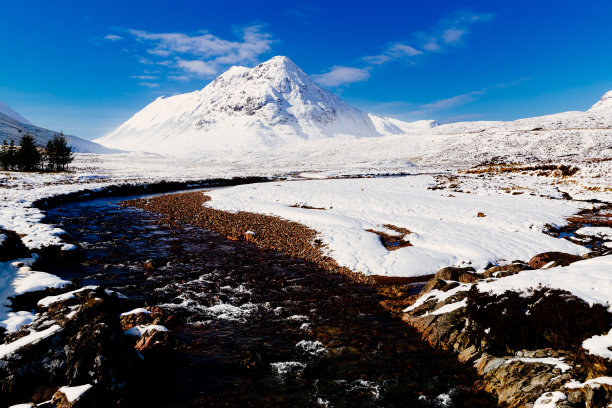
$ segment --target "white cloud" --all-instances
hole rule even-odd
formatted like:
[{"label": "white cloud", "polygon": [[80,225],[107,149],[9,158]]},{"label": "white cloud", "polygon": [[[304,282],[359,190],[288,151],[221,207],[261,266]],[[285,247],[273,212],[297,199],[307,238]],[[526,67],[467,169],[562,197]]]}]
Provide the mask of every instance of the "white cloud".
[{"label": "white cloud", "polygon": [[123,40],[123,37],[122,37],[118,35],[113,34],[109,34],[105,36],[104,39],[111,41],[118,41]]},{"label": "white cloud", "polygon": [[187,81],[191,78],[189,76],[185,75],[172,75],[168,76],[169,79],[177,81]]},{"label": "white cloud", "polygon": [[[184,75],[213,76],[218,74],[229,65],[240,64],[254,64],[258,62],[259,56],[270,51],[273,40],[271,35],[262,31],[262,26],[256,25],[243,28],[239,34],[240,39],[235,41],[226,40],[207,32],[201,32],[193,35],[182,33],[155,33],[133,29],[127,31],[137,40],[147,45],[147,53],[151,56],[166,59],[156,63],[184,70]],[[143,63],[147,63],[149,59],[143,59]]]},{"label": "white cloud", "polygon": [[449,109],[458,106],[466,104],[475,100],[481,95],[485,94],[487,89],[486,87],[485,89],[471,92],[454,96],[449,98],[443,99],[430,103],[422,105],[420,110],[412,113],[424,113],[436,111]]},{"label": "white cloud", "polygon": [[413,114],[425,114],[437,111],[441,111],[467,104],[476,100],[493,90],[498,89],[502,89],[517,85],[532,78],[528,77],[523,77],[511,83],[503,83],[485,87],[481,89],[439,100],[426,104],[421,105],[418,110],[411,112]]},{"label": "white cloud", "polygon": [[407,60],[413,63],[426,54],[443,52],[446,48],[460,46],[470,30],[470,26],[477,23],[489,22],[493,21],[493,14],[479,14],[463,11],[459,11],[439,21],[436,25],[426,32],[415,32],[410,35],[412,39],[408,42],[396,42],[391,44],[379,54],[362,58],[364,67],[357,67],[335,66],[329,72],[315,76],[320,84],[324,86],[335,87],[369,79],[371,70],[375,67],[383,65],[396,60]]},{"label": "white cloud", "polygon": [[179,59],[177,62],[177,67],[184,69],[188,73],[195,74],[199,76],[212,76],[217,73],[217,69],[215,65],[210,63],[205,62],[200,60],[183,60]]},{"label": "white cloud", "polygon": [[334,66],[329,72],[322,74],[312,76],[314,80],[323,86],[330,87],[336,87],[347,84],[366,80],[370,77],[369,68],[359,68],[340,66]]},{"label": "white cloud", "polygon": [[381,65],[386,63],[390,61],[402,58],[414,57],[423,54],[423,51],[417,49],[413,46],[401,43],[395,43],[387,48],[385,51],[380,54],[373,56],[364,57],[364,60],[374,65]]},{"label": "white cloud", "polygon": [[464,29],[459,29],[451,28],[443,31],[442,36],[442,38],[446,44],[452,44],[457,43],[461,41],[462,37],[466,32],[466,30]]},{"label": "white cloud", "polygon": [[146,80],[150,80],[157,79],[157,77],[156,76],[146,75],[135,75],[131,77],[135,79]]},{"label": "white cloud", "polygon": [[138,85],[150,88],[158,88],[160,85],[158,83],[148,82],[142,82]]}]

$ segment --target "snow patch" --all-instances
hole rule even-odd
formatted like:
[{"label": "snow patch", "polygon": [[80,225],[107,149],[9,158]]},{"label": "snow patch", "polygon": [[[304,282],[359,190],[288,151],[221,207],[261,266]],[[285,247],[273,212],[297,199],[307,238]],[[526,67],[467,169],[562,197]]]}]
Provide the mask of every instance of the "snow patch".
[{"label": "snow patch", "polygon": [[80,399],[88,390],[92,388],[92,385],[86,383],[85,385],[69,387],[67,386],[61,387],[58,391],[64,394],[69,402],[74,402]]},{"label": "snow patch", "polygon": [[34,344],[43,339],[50,337],[62,328],[58,325],[54,325],[46,329],[38,332],[34,331],[23,337],[11,343],[4,344],[0,344],[0,359],[8,355],[13,353],[21,348],[31,344]]},{"label": "snow patch", "polygon": [[48,307],[53,304],[75,298],[75,294],[90,290],[97,290],[99,286],[85,286],[85,287],[75,290],[62,294],[54,296],[49,296],[42,299],[38,301],[38,306],[44,307]]}]

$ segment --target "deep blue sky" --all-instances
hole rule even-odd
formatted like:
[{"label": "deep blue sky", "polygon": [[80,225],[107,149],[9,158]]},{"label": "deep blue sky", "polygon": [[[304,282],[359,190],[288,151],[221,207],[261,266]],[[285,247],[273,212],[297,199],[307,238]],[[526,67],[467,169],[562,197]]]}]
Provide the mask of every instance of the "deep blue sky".
[{"label": "deep blue sky", "polygon": [[0,31],[0,99],[37,125],[91,139],[112,130],[156,97],[200,89],[231,64],[252,66],[275,55],[286,55],[308,73],[352,105],[371,112],[411,120],[431,118],[441,121],[472,120],[506,120],[570,110],[587,110],[612,84],[612,4],[609,0],[579,1],[375,1],[329,1],[297,2],[281,0],[234,1],[130,1],[34,0],[3,2]]}]

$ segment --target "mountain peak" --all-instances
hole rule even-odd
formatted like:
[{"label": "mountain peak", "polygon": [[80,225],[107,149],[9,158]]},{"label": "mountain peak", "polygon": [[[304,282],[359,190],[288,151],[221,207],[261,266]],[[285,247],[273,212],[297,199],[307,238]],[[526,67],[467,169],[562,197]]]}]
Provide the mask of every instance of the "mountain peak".
[{"label": "mountain peak", "polygon": [[268,60],[258,65],[265,65],[274,66],[285,67],[285,68],[289,67],[293,68],[298,66],[286,56],[275,56]]},{"label": "mountain peak", "polygon": [[98,140],[102,145],[129,150],[144,150],[164,153],[218,149],[229,150],[253,150],[273,148],[314,139],[358,137],[371,137],[403,133],[400,127],[385,118],[372,119],[368,114],[350,106],[328,91],[323,89],[286,56],[277,56],[250,69],[237,66],[232,67],[200,91],[156,100],[110,134]]},{"label": "mountain peak", "polygon": [[594,104],[589,110],[589,112],[600,111],[608,110],[612,111],[612,90],[604,94],[597,103]]}]

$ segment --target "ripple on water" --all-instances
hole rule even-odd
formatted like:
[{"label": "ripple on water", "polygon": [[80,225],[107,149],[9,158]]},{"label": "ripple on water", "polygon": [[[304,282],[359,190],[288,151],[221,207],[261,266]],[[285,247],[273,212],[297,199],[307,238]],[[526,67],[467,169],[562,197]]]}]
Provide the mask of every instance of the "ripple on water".
[{"label": "ripple on water", "polygon": [[[475,380],[474,373],[447,355],[433,350],[421,341],[420,335],[389,315],[381,306],[374,290],[353,284],[342,277],[328,275],[306,262],[240,242],[232,242],[213,233],[193,228],[185,230],[158,225],[158,216],[141,211],[118,209],[115,203],[68,203],[60,211],[48,210],[49,220],[67,232],[73,241],[86,243],[87,248],[85,260],[54,265],[51,271],[63,278],[79,278],[82,284],[104,285],[144,304],[159,307],[174,318],[168,328],[174,331],[178,344],[175,354],[162,365],[152,365],[141,387],[129,393],[141,405],[166,407],[233,406],[388,406],[435,407],[443,406],[437,396],[448,395],[452,406],[462,406],[473,395],[466,390]],[[151,258],[158,268],[145,271],[143,264]]]}]

